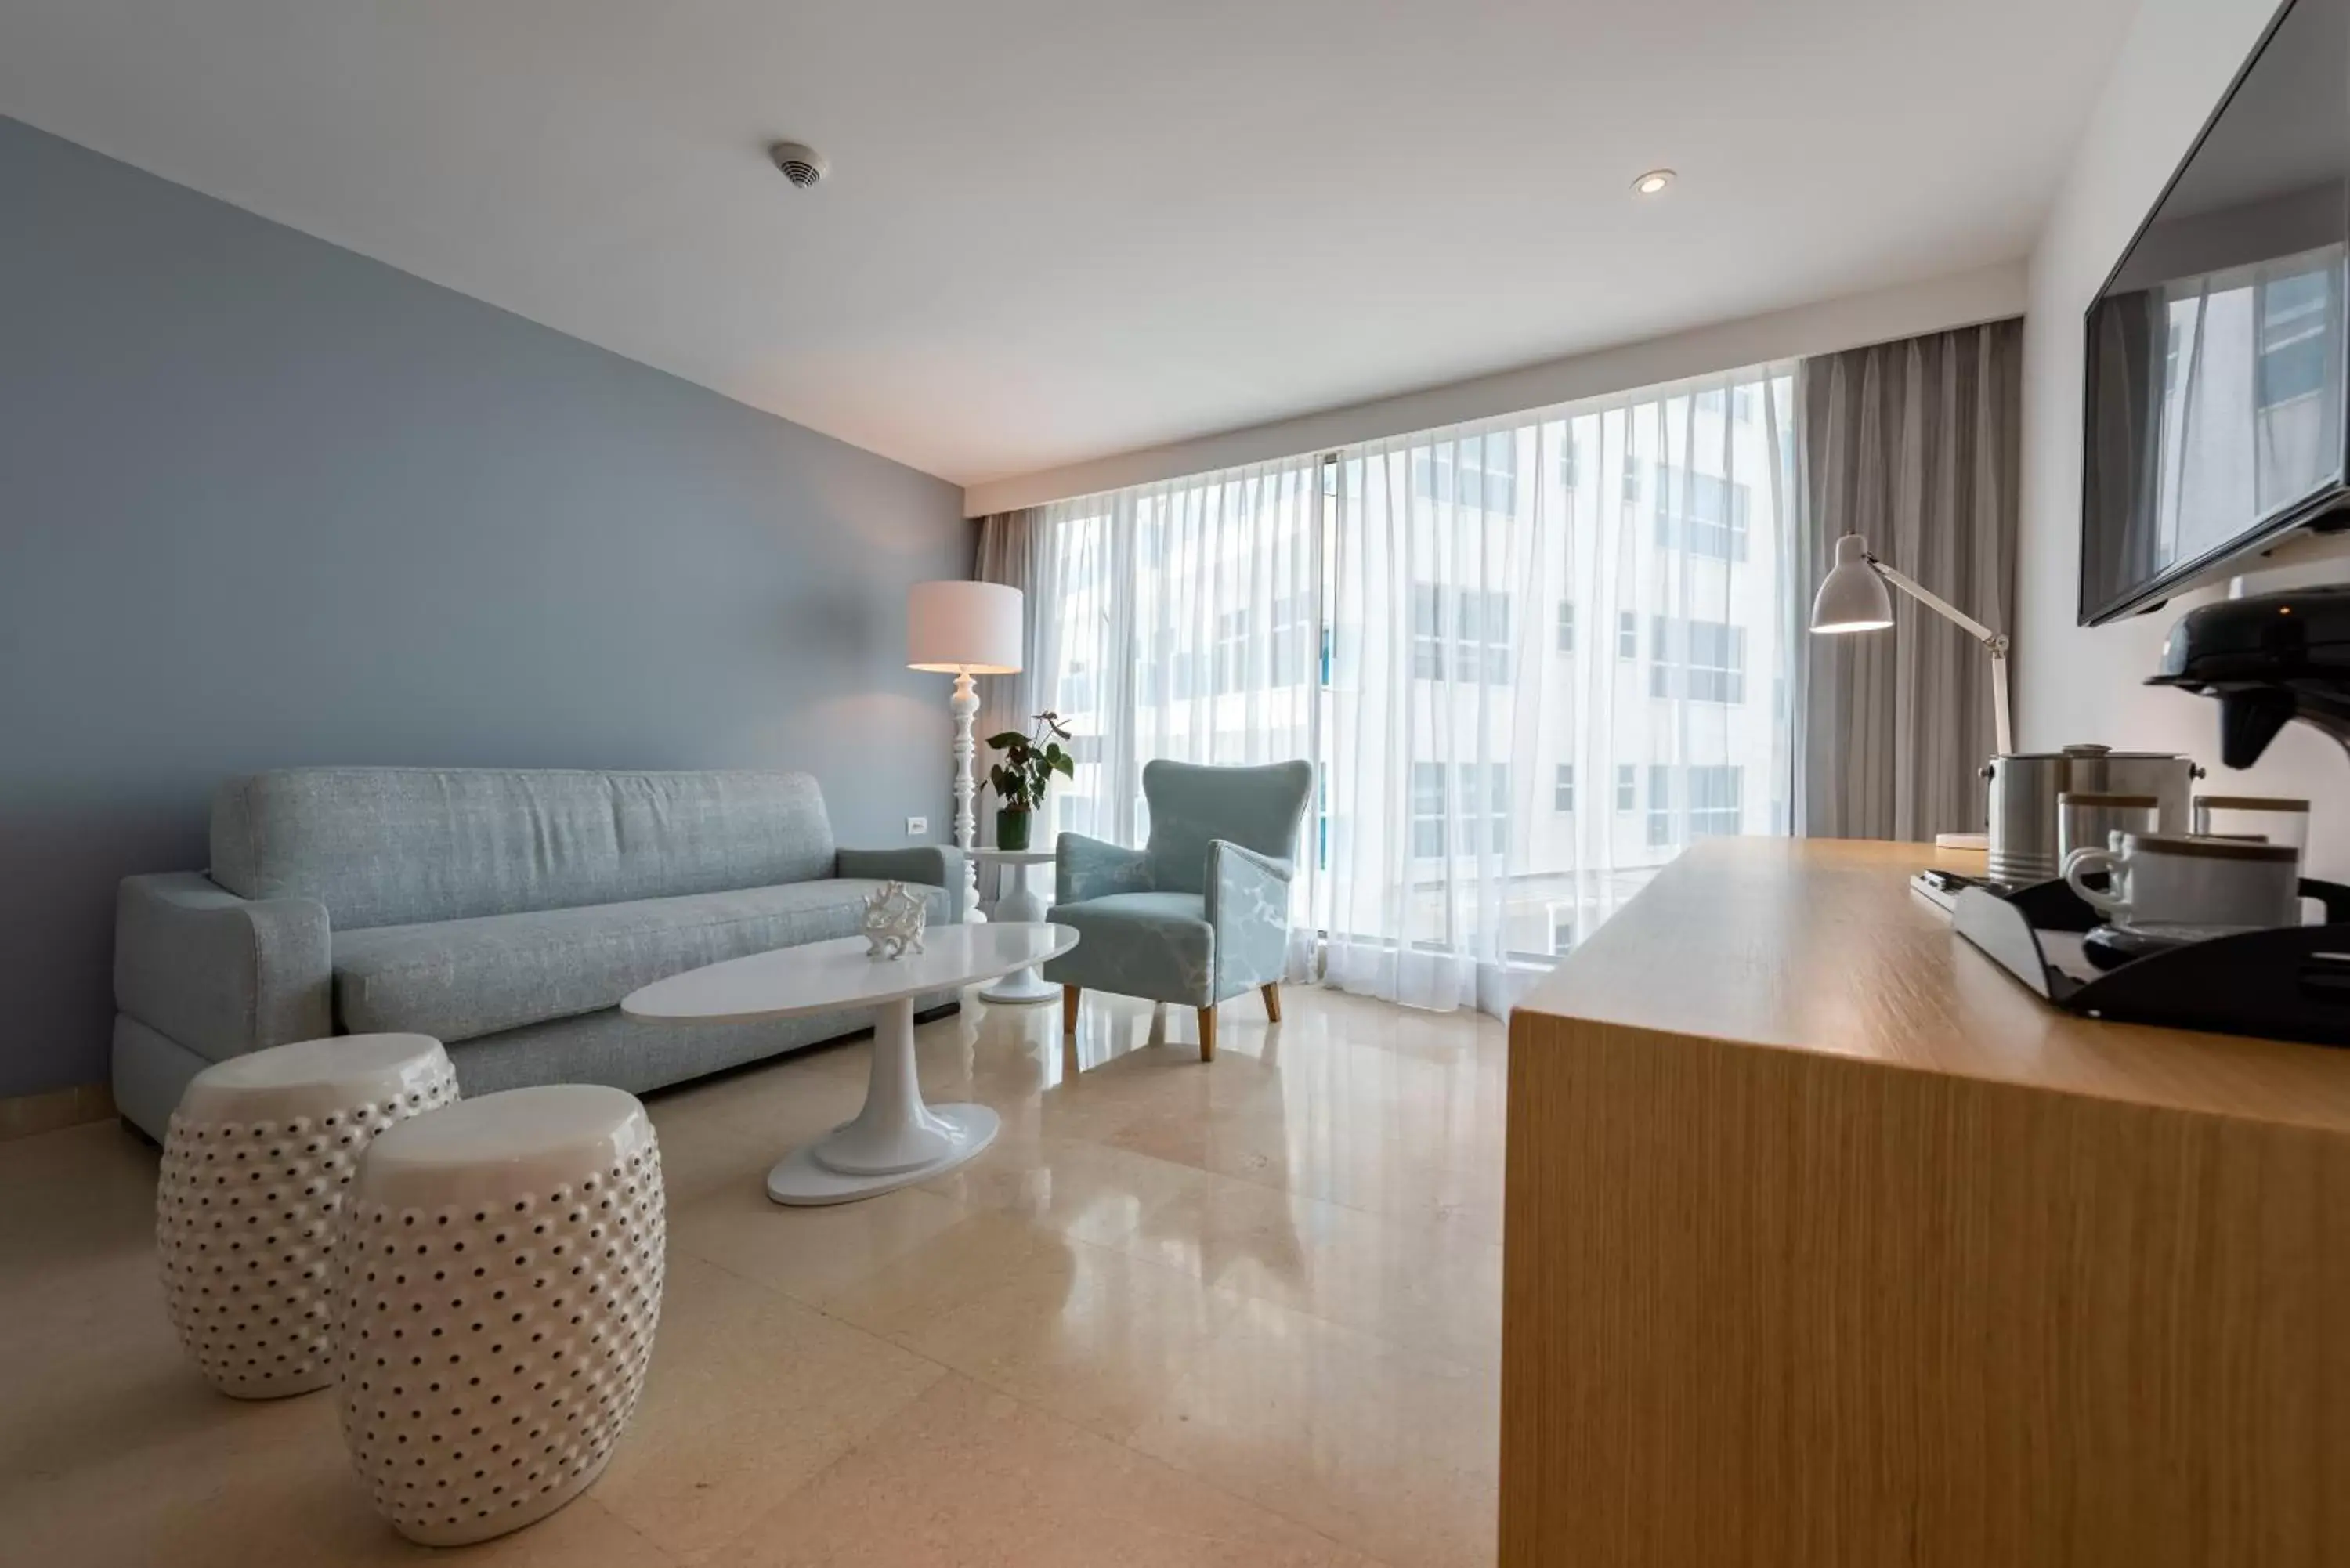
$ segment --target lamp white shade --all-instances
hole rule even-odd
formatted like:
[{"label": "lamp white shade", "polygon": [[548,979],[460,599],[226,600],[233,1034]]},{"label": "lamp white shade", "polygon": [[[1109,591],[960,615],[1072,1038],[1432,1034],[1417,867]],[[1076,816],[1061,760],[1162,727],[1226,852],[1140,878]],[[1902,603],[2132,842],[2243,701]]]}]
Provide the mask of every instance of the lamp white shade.
[{"label": "lamp white shade", "polygon": [[1004,674],[1018,672],[1024,664],[1023,593],[1017,588],[992,583],[951,580],[916,583],[910,590],[908,601],[908,663],[911,669],[949,673]]},{"label": "lamp white shade", "polygon": [[1881,629],[1892,625],[1892,605],[1887,585],[1868,556],[1864,535],[1847,533],[1836,541],[1835,564],[1817,588],[1809,626],[1814,633],[1844,633]]}]

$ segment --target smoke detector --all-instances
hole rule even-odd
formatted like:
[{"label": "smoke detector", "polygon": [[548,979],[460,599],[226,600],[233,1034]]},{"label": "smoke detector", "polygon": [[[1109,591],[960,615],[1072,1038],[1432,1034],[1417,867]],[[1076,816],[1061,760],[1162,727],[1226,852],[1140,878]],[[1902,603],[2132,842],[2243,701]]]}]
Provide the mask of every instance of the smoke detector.
[{"label": "smoke detector", "polygon": [[828,163],[816,151],[804,144],[789,141],[778,141],[768,149],[770,158],[777,168],[795,187],[805,190],[815,187],[828,172]]}]

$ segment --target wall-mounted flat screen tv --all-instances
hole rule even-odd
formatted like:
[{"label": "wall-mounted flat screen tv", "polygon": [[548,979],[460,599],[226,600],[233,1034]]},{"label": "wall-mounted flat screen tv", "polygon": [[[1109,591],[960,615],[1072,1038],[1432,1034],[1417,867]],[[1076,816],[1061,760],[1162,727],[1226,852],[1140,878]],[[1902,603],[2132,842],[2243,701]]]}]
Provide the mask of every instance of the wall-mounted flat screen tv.
[{"label": "wall-mounted flat screen tv", "polygon": [[2169,595],[2220,575],[2219,568],[2301,526],[2350,524],[2345,412],[2345,252],[2350,228],[2350,0],[2289,0],[2086,313],[2086,387],[2079,618],[2090,625],[2157,606]]}]

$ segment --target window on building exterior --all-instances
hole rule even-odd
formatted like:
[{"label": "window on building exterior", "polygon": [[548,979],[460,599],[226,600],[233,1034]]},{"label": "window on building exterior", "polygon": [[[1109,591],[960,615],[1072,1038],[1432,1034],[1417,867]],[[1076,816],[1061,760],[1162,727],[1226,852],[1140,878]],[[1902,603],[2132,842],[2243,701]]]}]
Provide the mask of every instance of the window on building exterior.
[{"label": "window on building exterior", "polygon": [[1277,597],[1273,606],[1274,618],[1271,637],[1272,675],[1270,684],[1275,687],[1295,686],[1321,680],[1319,604],[1310,594],[1296,594]]},{"label": "window on building exterior", "polygon": [[1736,765],[1693,766],[1685,770],[1690,837],[1735,836],[1741,832],[1742,811],[1742,769]]},{"label": "window on building exterior", "polygon": [[1511,596],[1507,591],[1460,589],[1448,593],[1435,585],[1417,584],[1412,587],[1411,625],[1413,673],[1417,679],[1506,684],[1511,679]]},{"label": "window on building exterior", "polygon": [[1550,953],[1556,956],[1565,956],[1575,948],[1577,933],[1577,923],[1575,914],[1572,909],[1554,909],[1551,913]]},{"label": "window on building exterior", "polygon": [[1656,475],[1655,539],[1659,546],[1723,560],[1743,561],[1746,557],[1750,493],[1747,485],[1716,476],[1659,464]]},{"label": "window on building exterior", "polygon": [[1616,771],[1615,788],[1615,809],[1620,813],[1629,813],[1638,809],[1638,785],[1637,772],[1634,764],[1618,764]]},{"label": "window on building exterior", "polygon": [[1516,441],[1510,432],[1438,441],[1413,453],[1412,482],[1415,496],[1432,501],[1451,501],[1461,506],[1508,515],[1516,510]]},{"label": "window on building exterior", "polygon": [[1573,600],[1561,600],[1558,605],[1555,642],[1557,653],[1573,654],[1575,644],[1575,607]]},{"label": "window on building exterior", "polygon": [[1637,659],[1638,655],[1638,620],[1634,611],[1619,611],[1617,633],[1617,654],[1620,659]]},{"label": "window on building exterior", "polygon": [[1252,614],[1244,607],[1222,613],[1217,619],[1216,639],[1213,650],[1213,691],[1220,696],[1239,691],[1247,684]]},{"label": "window on building exterior", "polygon": [[1578,487],[1580,465],[1575,439],[1571,423],[1565,430],[1562,440],[1558,470],[1559,485],[1562,490],[1571,492]]},{"label": "window on building exterior", "polygon": [[1621,499],[1627,504],[1636,504],[1640,497],[1640,477],[1638,469],[1633,460],[1627,457],[1622,475]]},{"label": "window on building exterior", "polygon": [[1571,813],[1575,810],[1575,771],[1572,763],[1558,763],[1555,768],[1554,794],[1554,810],[1559,813]]},{"label": "window on building exterior", "polygon": [[[1508,764],[1501,762],[1484,764],[1482,792],[1472,786],[1478,772],[1477,763],[1461,764],[1464,779],[1463,804],[1473,804],[1482,798],[1483,805],[1483,847],[1496,856],[1507,852],[1511,839],[1511,805]],[[1477,826],[1471,823],[1471,830],[1474,834]]]},{"label": "window on building exterior", "polygon": [[1426,859],[1441,858],[1447,851],[1447,765],[1440,762],[1416,762],[1411,768],[1412,853],[1415,858]]},{"label": "window on building exterior", "polygon": [[1456,626],[1457,671],[1462,679],[1505,685],[1511,678],[1510,615],[1512,596],[1506,591],[1463,590],[1456,597]]},{"label": "window on building exterior", "polygon": [[1648,770],[1647,842],[1650,847],[1668,847],[1673,841],[1671,784],[1673,769],[1668,764],[1650,764]]},{"label": "window on building exterior", "polygon": [[1657,617],[1651,620],[1650,693],[1657,698],[1683,698],[1696,701],[1736,703],[1744,701],[1745,628],[1724,623]]}]

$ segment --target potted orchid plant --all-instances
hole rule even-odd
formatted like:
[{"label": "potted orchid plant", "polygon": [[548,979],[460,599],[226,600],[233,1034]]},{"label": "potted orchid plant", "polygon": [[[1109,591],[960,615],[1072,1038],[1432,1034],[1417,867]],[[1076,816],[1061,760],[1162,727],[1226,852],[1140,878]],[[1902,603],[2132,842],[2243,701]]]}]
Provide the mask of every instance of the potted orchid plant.
[{"label": "potted orchid plant", "polygon": [[1073,738],[1054,711],[1035,714],[1034,734],[1007,731],[989,738],[986,743],[1003,755],[991,768],[987,783],[998,794],[996,847],[1008,850],[1026,850],[1030,845],[1034,816],[1042,806],[1053,774],[1074,779],[1074,756],[1061,743]]}]

